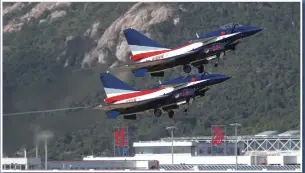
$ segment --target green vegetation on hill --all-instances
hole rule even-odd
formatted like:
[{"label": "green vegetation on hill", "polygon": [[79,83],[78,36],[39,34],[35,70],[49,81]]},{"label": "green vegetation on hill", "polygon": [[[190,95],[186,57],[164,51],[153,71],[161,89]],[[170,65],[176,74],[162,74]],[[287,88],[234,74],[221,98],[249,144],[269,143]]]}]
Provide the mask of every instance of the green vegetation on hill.
[{"label": "green vegetation on hill", "polygon": [[[210,135],[211,124],[227,124],[237,121],[244,125],[239,132],[245,134],[252,134],[267,130],[277,130],[282,131],[299,128],[300,76],[300,3],[170,3],[177,9],[182,5],[179,24],[174,25],[172,21],[163,22],[150,28],[153,39],[164,45],[171,47],[181,45],[194,38],[196,32],[200,34],[216,29],[215,25],[222,25],[226,23],[235,22],[246,25],[260,26],[267,29],[260,33],[244,40],[233,54],[227,55],[218,68],[208,66],[210,72],[226,74],[233,78],[209,90],[205,97],[196,101],[187,115],[183,112],[176,114],[174,118],[170,119],[166,116],[156,118],[151,114],[140,116],[138,121],[114,120],[106,119],[105,114],[91,109],[39,114],[11,116],[3,117],[4,131],[4,153],[11,154],[21,147],[34,148],[35,131],[50,130],[54,133],[54,137],[50,142],[49,156],[53,159],[76,159],[92,153],[99,155],[113,155],[112,142],[114,127],[125,125],[134,130],[134,140],[155,140],[169,135],[164,126],[175,123],[179,129],[174,136],[205,135]],[[99,78],[99,73],[108,69],[105,65],[97,70],[78,72],[71,72],[80,67],[80,63],[86,51],[95,46],[91,41],[76,43],[67,56],[73,62],[69,67],[64,67],[64,63],[56,59],[65,49],[65,41],[67,36],[78,36],[83,40],[83,34],[94,22],[99,21],[103,24],[99,28],[101,35],[115,19],[123,15],[134,3],[74,3],[67,11],[67,15],[55,22],[39,24],[39,20],[45,18],[48,14],[27,24],[20,32],[10,33],[3,33],[3,80],[4,90],[3,107],[4,113],[92,105],[103,101],[104,95]],[[156,84],[157,80],[148,76],[143,79],[134,79],[135,87],[144,88]],[[165,79],[178,75],[179,71],[175,69],[172,73],[167,75]],[[232,134],[233,130],[227,127],[227,135]],[[28,155],[34,155],[34,149]]]}]

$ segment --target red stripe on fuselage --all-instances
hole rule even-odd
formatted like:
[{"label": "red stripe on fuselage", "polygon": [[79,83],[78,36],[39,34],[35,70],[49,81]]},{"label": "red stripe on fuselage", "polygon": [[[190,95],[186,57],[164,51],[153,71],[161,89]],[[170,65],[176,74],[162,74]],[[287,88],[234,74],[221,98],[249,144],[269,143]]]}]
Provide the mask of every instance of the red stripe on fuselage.
[{"label": "red stripe on fuselage", "polygon": [[171,50],[162,50],[160,51],[156,51],[144,53],[139,54],[131,56],[131,57],[130,59],[135,62],[135,61],[139,61],[139,60],[147,58],[153,56],[158,55],[169,51]]},{"label": "red stripe on fuselage", "polygon": [[147,58],[153,56],[157,55],[171,51],[179,49],[189,45],[193,43],[188,43],[182,46],[178,47],[177,47],[173,49],[168,50],[164,50],[149,52],[139,54],[131,56],[131,58],[130,59],[135,62],[135,61],[139,61],[139,60]]},{"label": "red stripe on fuselage", "polygon": [[162,88],[157,88],[159,89],[147,90],[137,92],[124,94],[111,97],[105,99],[106,104],[112,103],[115,102],[122,100],[123,100],[135,97],[144,95],[159,91],[160,90],[164,89]]}]

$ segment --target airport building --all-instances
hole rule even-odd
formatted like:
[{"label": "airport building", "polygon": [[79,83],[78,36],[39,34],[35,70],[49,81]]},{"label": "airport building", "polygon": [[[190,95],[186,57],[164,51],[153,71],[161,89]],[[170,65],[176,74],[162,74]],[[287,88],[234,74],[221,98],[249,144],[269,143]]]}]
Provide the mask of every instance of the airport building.
[{"label": "airport building", "polygon": [[[300,131],[295,130],[291,130],[280,134],[275,131],[266,131],[253,136],[224,136],[222,143],[216,146],[212,144],[212,136],[194,137],[163,138],[157,141],[142,141],[134,142],[133,145],[135,152],[134,156],[130,157],[102,157],[88,156],[78,161],[48,161],[48,169],[88,169],[93,169],[97,170],[106,169],[138,169],[142,170],[153,169],[176,170],[232,170],[236,169],[243,170],[295,170],[300,169],[302,159],[300,145]],[[3,158],[2,169],[44,169],[44,163],[37,158],[23,158],[23,162],[17,160],[21,158]],[[237,155],[234,154],[237,140]],[[172,145],[173,147],[173,155],[172,152]]]},{"label": "airport building", "polygon": [[[158,160],[161,165],[168,164],[172,164],[172,156],[171,147],[173,143],[173,164],[207,164],[211,165],[226,164],[236,164],[235,148],[237,140],[237,163],[244,165],[301,165],[300,135],[300,131],[292,130],[279,134],[275,131],[266,131],[253,136],[238,136],[236,141],[235,136],[225,136],[222,144],[217,146],[212,145],[212,136],[200,137],[183,137],[171,139],[172,138],[163,138],[157,141],[144,141],[134,142],[133,145],[135,149],[135,153],[134,157],[126,157],[126,159],[151,160]],[[104,157],[94,157],[90,156],[83,159],[86,160],[100,160],[107,159]]]},{"label": "airport building", "polygon": [[40,170],[42,167],[42,163],[40,158],[33,158],[21,157],[19,158],[3,158],[2,161],[2,170]]}]

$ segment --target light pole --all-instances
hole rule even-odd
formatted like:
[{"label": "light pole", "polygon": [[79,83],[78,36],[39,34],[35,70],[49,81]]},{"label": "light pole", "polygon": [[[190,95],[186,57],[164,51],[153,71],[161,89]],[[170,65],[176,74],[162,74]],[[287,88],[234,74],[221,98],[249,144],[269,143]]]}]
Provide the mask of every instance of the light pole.
[{"label": "light pole", "polygon": [[174,164],[174,156],[173,152],[174,154],[173,149],[173,139],[174,141],[173,136],[173,131],[177,128],[174,126],[170,126],[166,127],[166,129],[171,131],[171,136],[172,144],[171,148],[172,158],[172,164]]},{"label": "light pole", "polygon": [[45,139],[45,170],[47,170],[47,153],[48,155],[47,148],[47,139]]},{"label": "light pole", "polygon": [[36,143],[36,149],[35,147],[36,153],[35,155],[37,159],[38,157],[38,143]]},{"label": "light pole", "polygon": [[236,167],[235,169],[237,170],[238,166],[237,153],[237,141],[238,143],[237,136],[237,127],[242,125],[240,124],[236,122],[237,123],[230,124],[230,126],[235,126],[235,141],[236,139],[235,144],[235,153]]},{"label": "light pole", "polygon": [[44,143],[45,147],[45,170],[47,170],[47,164],[48,152],[48,148],[47,144],[48,140],[49,140],[53,137],[53,133],[51,131],[47,130],[45,131],[43,131],[38,134],[37,137],[38,142],[40,141],[44,141],[45,145]]},{"label": "light pole", "polygon": [[34,136],[35,148],[35,155],[37,159],[38,157],[38,150],[39,144],[40,140],[39,142],[40,139],[38,137],[39,131],[39,127],[36,127],[34,132]]}]

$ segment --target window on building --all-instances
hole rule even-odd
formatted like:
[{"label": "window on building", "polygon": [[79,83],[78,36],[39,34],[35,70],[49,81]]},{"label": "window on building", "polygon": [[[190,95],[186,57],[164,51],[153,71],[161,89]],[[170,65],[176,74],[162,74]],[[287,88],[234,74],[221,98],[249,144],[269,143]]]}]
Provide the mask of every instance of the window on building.
[{"label": "window on building", "polygon": [[174,147],[174,153],[190,153],[191,151],[190,152],[191,148],[190,147],[178,146],[179,147]]},{"label": "window on building", "polygon": [[9,167],[12,165],[7,165],[6,163],[5,168],[7,170],[8,170],[12,167]]},{"label": "window on building", "polygon": [[[168,147],[161,146],[163,147],[143,147],[135,148],[136,155],[137,154],[167,154],[171,153],[171,146],[166,146]],[[173,147],[174,153],[191,153],[191,147],[189,146],[177,146],[175,147],[175,146]]]},{"label": "window on building", "polygon": [[152,153],[156,154],[160,154],[160,147],[153,147],[152,152]]},{"label": "window on building", "polygon": [[169,147],[160,147],[160,154],[164,154],[171,153],[171,147],[167,146]]},{"label": "window on building", "polygon": [[25,165],[21,165],[21,170],[25,170]]},{"label": "window on building", "polygon": [[16,169],[20,170],[21,169],[21,165],[16,164],[15,166],[15,170]]},{"label": "window on building", "polygon": [[33,165],[29,165],[29,169],[34,170],[35,168],[35,166]]}]

